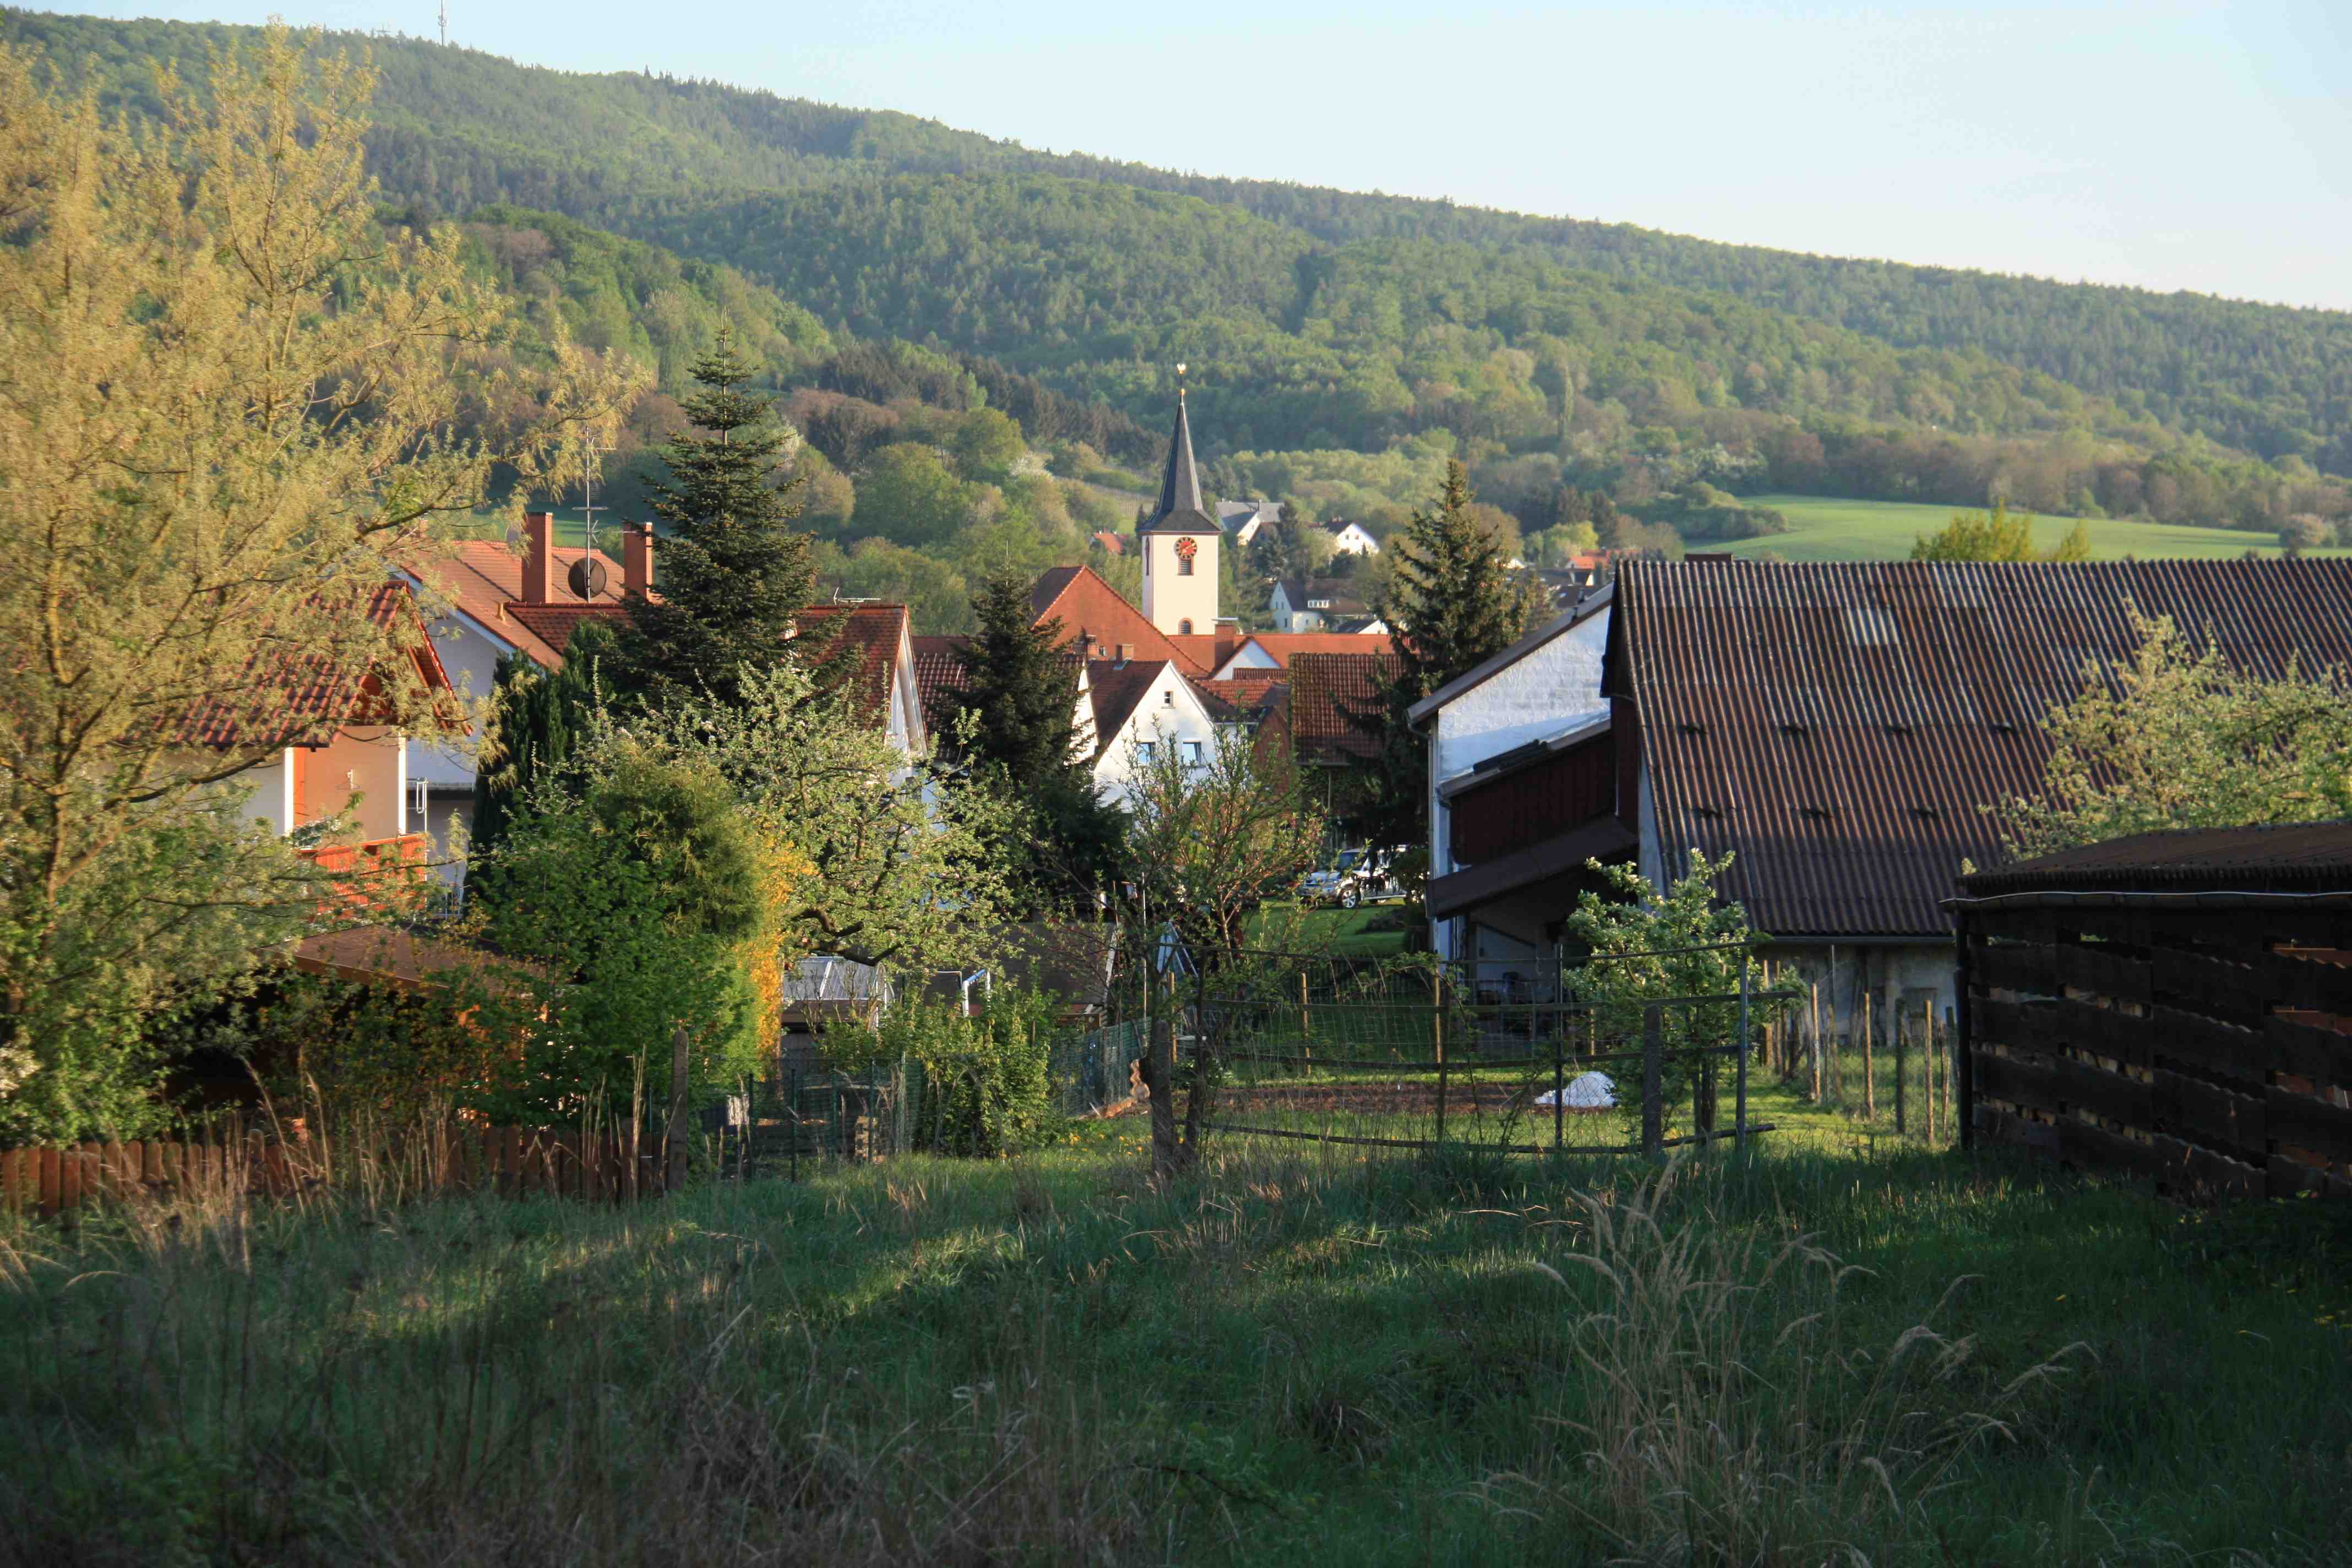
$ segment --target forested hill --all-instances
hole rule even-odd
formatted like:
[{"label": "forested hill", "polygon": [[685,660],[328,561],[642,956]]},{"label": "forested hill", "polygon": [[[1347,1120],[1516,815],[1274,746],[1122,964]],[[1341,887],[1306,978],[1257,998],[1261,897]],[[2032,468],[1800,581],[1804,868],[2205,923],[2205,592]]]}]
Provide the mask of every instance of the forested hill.
[{"label": "forested hill", "polygon": [[[519,66],[493,57],[412,38],[332,37],[333,47],[367,47],[384,78],[373,148],[386,187],[455,213],[502,200],[626,228],[649,200],[669,216],[697,193],[734,197],[875,174],[1043,174],[1194,196],[1330,246],[1377,238],[1448,241],[1495,253],[1524,252],[1608,276],[1724,293],[1903,348],[1969,352],[2054,379],[2183,434],[2195,431],[2267,458],[2294,452],[2333,472],[2352,471],[2352,315],[1879,262],[1827,258],[1696,240],[1620,225],[1526,216],[1430,201],[1171,173],[1085,155],[1044,153],[901,114],[837,108],[716,84],[633,74],[592,77]],[[163,57],[192,64],[240,29],[165,22],[116,22],[9,11],[0,30],[76,73],[92,57],[110,92],[134,102],[148,95],[149,62]]]},{"label": "forested hill", "polygon": [[[1676,410],[1765,409],[1819,426],[1841,420],[1992,436],[2069,428],[2149,446],[2196,434],[2264,458],[2296,454],[2330,471],[2352,472],[2352,315],[1717,245],[1622,226],[1528,216],[1397,197],[1180,174],[1080,155],[1043,153],[900,114],[848,110],[648,74],[576,76],[411,39],[331,36],[327,47],[368,49],[383,76],[372,148],[389,193],[456,216],[499,200],[550,209],[743,268],[834,321],[998,352],[1068,386],[1128,402],[1118,381],[1166,352],[1169,308],[1106,259],[1111,248],[1185,227],[1203,232],[1170,254],[1204,258],[1211,270],[1184,298],[1212,294],[1233,309],[1196,320],[1203,360],[1226,362],[1278,404],[1286,381],[1388,406],[1391,426],[1350,429],[1345,410],[1316,426],[1273,407],[1251,416],[1255,439],[1374,441],[1430,417],[1424,405],[1483,401],[1451,373],[1413,375],[1406,324],[1419,318],[1493,350],[1545,356],[1538,336],[1570,344],[1552,363],[1630,353],[1651,360],[1651,412],[1625,403],[1630,419],[1692,432]],[[7,11],[0,31],[78,79],[94,60],[100,89],[118,102],[143,104],[156,59],[193,64],[241,29],[163,22],[112,22]],[[988,277],[959,276],[942,250],[974,238],[1011,252],[1039,203],[1086,220],[1078,267],[991,256]],[[1318,337],[1328,279],[1382,277],[1339,341]],[[1203,206],[1111,200],[1121,190],[1192,198]],[[886,233],[903,258],[896,278],[875,273]],[[1663,320],[1706,330],[1621,341]],[[1538,378],[1521,374],[1499,401],[1522,403]],[[1403,377],[1414,409],[1399,415],[1389,377]],[[908,227],[901,201],[946,228]],[[1512,379],[1489,355],[1471,380]],[[1780,362],[1747,347],[1769,340],[1790,350]],[[791,224],[828,210],[842,219],[813,228]],[[1105,318],[1085,330],[1066,322],[1085,310]]]}]

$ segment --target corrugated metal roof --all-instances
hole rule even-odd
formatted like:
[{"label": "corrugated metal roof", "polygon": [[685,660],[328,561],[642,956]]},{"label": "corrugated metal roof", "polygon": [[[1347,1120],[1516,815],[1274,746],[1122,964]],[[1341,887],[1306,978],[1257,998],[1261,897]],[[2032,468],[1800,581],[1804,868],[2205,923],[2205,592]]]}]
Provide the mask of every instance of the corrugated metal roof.
[{"label": "corrugated metal roof", "polygon": [[2137,890],[2352,891],[2352,822],[2333,822],[2185,829],[2140,834],[2070,849],[1961,879],[1961,888],[1973,898],[2017,892],[2076,890]]},{"label": "corrugated metal roof", "polygon": [[1609,689],[1635,697],[1668,875],[1680,876],[1692,848],[1739,856],[1723,891],[1774,934],[1942,937],[1949,924],[1940,910],[1965,858],[1984,866],[1999,858],[1994,826],[1979,807],[2039,787],[2049,748],[2038,727],[2048,710],[2080,691],[2084,663],[2118,661],[2137,648],[2129,611],[2168,616],[2201,641],[2210,633],[2229,663],[2254,674],[2278,676],[2298,656],[2306,669],[2352,661],[2352,560],[2173,561],[2058,564],[1630,563],[1619,568]]}]

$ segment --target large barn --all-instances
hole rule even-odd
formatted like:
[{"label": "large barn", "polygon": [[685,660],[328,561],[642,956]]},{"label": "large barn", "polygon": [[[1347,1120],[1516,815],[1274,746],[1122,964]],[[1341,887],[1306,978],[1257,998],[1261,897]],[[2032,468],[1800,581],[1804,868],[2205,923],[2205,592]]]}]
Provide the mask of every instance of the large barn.
[{"label": "large barn", "polygon": [[1952,1002],[1953,938],[1942,905],[1965,866],[2000,860],[1999,830],[1984,807],[2038,788],[2050,750],[2041,721],[2083,689],[2085,668],[2113,667],[2139,646],[2133,615],[2168,616],[2240,669],[2267,675],[2352,663],[2352,561],[2268,560],[2052,564],[1625,563],[1613,584],[1413,710],[1431,744],[1433,873],[1428,903],[1442,950],[1496,976],[1545,973],[1592,858],[1633,860],[1657,887],[1682,877],[1694,852],[1738,857],[1722,888],[1844,1017],[1867,993],[1880,1010]]}]

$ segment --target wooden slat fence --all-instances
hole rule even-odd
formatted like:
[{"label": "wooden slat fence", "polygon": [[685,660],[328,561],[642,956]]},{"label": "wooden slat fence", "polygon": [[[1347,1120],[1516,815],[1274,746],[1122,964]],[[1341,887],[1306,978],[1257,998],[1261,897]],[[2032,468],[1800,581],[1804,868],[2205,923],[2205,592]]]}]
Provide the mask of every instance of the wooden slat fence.
[{"label": "wooden slat fence", "polygon": [[2341,909],[2206,908],[2190,910],[2035,905],[1962,909],[1967,1124],[1984,1140],[2028,1146],[2078,1166],[2150,1177],[2183,1196],[2247,1197],[2315,1191],[2352,1198],[2352,914]]},{"label": "wooden slat fence", "polygon": [[[362,1158],[361,1150],[339,1151],[320,1139],[286,1140],[232,1127],[187,1138],[0,1151],[0,1208],[58,1215],[89,1205],[219,1189],[286,1197],[325,1183],[341,1157]],[[659,1142],[649,1138],[635,1146],[635,1180],[631,1180],[633,1141],[623,1135],[588,1135],[572,1130],[460,1127],[402,1159],[402,1172],[383,1184],[417,1190],[489,1192],[510,1196],[556,1195],[612,1202],[661,1195],[664,1183]]]}]

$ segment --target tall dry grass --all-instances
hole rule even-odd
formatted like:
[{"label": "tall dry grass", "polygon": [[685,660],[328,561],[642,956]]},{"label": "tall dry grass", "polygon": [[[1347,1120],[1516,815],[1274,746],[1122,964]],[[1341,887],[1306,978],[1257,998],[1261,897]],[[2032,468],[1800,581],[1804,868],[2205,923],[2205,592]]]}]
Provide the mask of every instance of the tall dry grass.
[{"label": "tall dry grass", "polygon": [[2084,1347],[2072,1346],[1989,1388],[1977,1374],[1977,1342],[1936,1328],[1962,1279],[1890,1342],[1865,1342],[1844,1310],[1849,1288],[1863,1273],[1801,1234],[1771,1243],[1702,1202],[1681,1202],[1682,1166],[1653,1179],[1576,1198],[1569,1220],[1540,1216],[1534,1223],[1576,1242],[1531,1265],[1569,1297],[1563,1343],[1579,1377],[1571,1413],[1546,1415],[1556,1443],[1537,1468],[1494,1477],[1485,1493],[1499,1508],[1599,1534],[1623,1562],[1663,1564],[1861,1564],[1931,1539],[1931,1501],[1959,1480],[1964,1460],[1984,1446],[2009,1442]]}]

